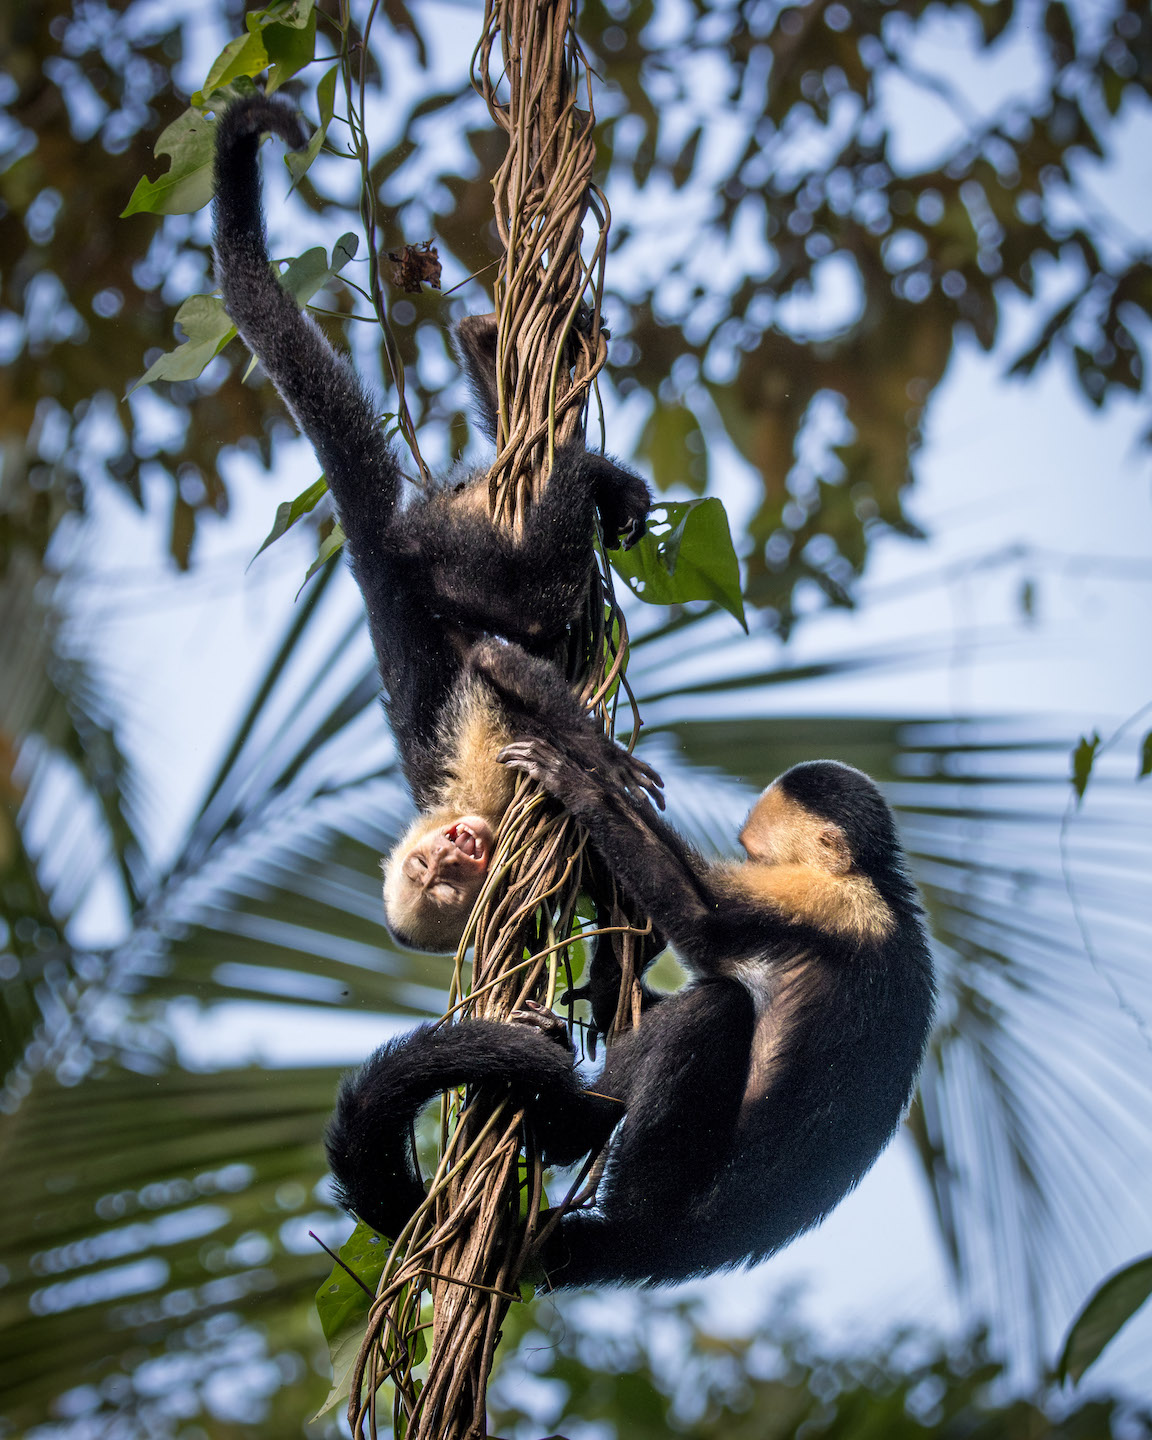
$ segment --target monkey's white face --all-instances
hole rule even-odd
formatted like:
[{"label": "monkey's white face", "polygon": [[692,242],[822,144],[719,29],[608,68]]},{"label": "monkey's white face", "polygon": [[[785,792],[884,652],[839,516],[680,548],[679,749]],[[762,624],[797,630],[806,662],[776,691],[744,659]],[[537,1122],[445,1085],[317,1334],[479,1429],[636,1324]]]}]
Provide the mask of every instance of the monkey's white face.
[{"label": "monkey's white face", "polygon": [[812,866],[837,874],[845,874],[852,866],[851,850],[841,827],[814,814],[784,792],[776,781],[766,789],[753,807],[739,836],[740,842],[752,861],[770,865],[799,865]]},{"label": "monkey's white face", "polygon": [[483,817],[472,815],[462,817],[436,829],[412,846],[402,863],[401,872],[414,894],[419,893],[434,904],[452,908],[466,904],[470,908],[488,868],[494,841],[493,829]]},{"label": "monkey's white face", "polygon": [[455,949],[489,868],[495,837],[491,824],[481,815],[446,818],[442,812],[435,818],[422,817],[385,863],[384,899],[390,929],[416,947],[440,952]]}]

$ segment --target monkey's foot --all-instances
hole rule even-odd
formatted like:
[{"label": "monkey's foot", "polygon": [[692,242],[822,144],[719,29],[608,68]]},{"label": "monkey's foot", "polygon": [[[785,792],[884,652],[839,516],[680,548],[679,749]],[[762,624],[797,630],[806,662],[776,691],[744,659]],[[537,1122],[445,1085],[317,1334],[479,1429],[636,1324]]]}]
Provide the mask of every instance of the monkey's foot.
[{"label": "monkey's foot", "polygon": [[532,1000],[526,1000],[523,1004],[523,1008],[514,1011],[509,1017],[508,1023],[526,1026],[537,1030],[546,1037],[566,1050],[571,1050],[571,1046],[565,1021],[542,1004]]}]

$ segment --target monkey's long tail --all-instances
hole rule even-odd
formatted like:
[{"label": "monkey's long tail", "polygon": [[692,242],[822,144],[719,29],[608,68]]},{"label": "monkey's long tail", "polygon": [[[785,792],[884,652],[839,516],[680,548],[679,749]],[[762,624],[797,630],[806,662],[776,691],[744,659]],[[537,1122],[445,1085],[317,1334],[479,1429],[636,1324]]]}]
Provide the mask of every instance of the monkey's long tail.
[{"label": "monkey's long tail", "polygon": [[215,273],[229,314],[249,348],[256,354],[301,428],[314,447],[348,531],[358,515],[374,513],[386,521],[394,507],[399,479],[394,459],[377,422],[376,409],[352,370],[279,282],[269,260],[262,207],[258,149],[262,134],[271,132],[296,151],[306,145],[305,133],[295,109],[282,101],[257,94],[237,100],[218,120],[215,163],[214,236]]},{"label": "monkey's long tail", "polygon": [[393,1240],[422,1201],[425,1194],[412,1144],[412,1123],[423,1105],[441,1091],[458,1085],[492,1081],[509,1082],[521,1100],[574,1094],[580,1090],[571,1054],[544,1035],[524,1027],[486,1020],[472,1020],[437,1029],[426,1025],[379,1048],[359,1070],[344,1077],[325,1140],[338,1203]]}]

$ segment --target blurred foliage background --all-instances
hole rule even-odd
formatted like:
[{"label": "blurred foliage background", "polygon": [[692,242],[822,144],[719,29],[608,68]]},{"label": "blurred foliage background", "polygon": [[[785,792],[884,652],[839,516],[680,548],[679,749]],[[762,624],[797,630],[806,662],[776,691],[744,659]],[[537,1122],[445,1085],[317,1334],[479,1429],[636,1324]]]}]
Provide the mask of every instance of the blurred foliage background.
[{"label": "blurred foliage background", "polygon": [[[735,456],[760,479],[739,548],[754,638],[707,610],[635,614],[632,678],[682,827],[703,846],[727,846],[753,792],[794,759],[833,753],[875,774],[896,804],[931,914],[944,984],[940,1022],[909,1126],[965,1313],[988,1337],[948,1351],[933,1336],[873,1337],[875,1352],[830,1357],[782,1311],[742,1338],[719,1338],[691,1309],[635,1297],[609,1336],[600,1311],[541,1303],[511,1321],[493,1416],[499,1433],[768,1435],[920,1432],[1097,1435],[1145,1423],[1107,1398],[1054,1405],[1043,1381],[1063,1323],[1105,1270],[1148,1244],[1150,831],[1130,779],[1100,778],[1101,801],[1079,830],[1092,858],[1071,902],[1059,844],[1073,731],[1061,720],[803,713],[780,686],[918,662],[916,650],[846,651],[803,665],[777,643],[820,606],[850,607],[878,539],[917,531],[906,513],[926,408],[962,340],[993,347],[1008,307],[1024,307],[1031,333],[1009,361],[1020,378],[1061,363],[1094,408],[1125,392],[1143,400],[1152,284],[1148,245],[1117,230],[1084,183],[1084,157],[1108,158],[1116,128],[1145,113],[1152,80],[1152,19],[1144,3],[701,0],[588,0],[580,29],[598,75],[602,180],[615,213],[605,312],[613,335],[607,414],[642,407],[635,457],[662,490],[702,494]],[[227,529],[237,451],[274,468],[292,427],[237,343],[195,379],[124,394],[173,340],[175,305],[210,286],[206,215],[118,218],[140,175],[160,173],[151,148],[242,19],[234,4],[12,0],[0,9],[0,1105],[0,1406],[10,1433],[64,1436],[295,1435],[324,1393],[326,1360],[310,1301],[329,1264],[307,1233],[341,1233],[325,1193],[320,1135],[336,1082],[334,1067],[191,1063],[180,1043],[180,1017],[265,1001],[304,1027],[349,1011],[386,1018],[439,1012],[443,963],[391,950],[380,920],[378,857],[407,823],[407,804],[345,576],[325,570],[283,617],[282,639],[240,677],[249,691],[190,817],[162,825],[141,778],[148,691],[123,692],[101,659],[101,613],[136,604],[130,584],[92,603],[102,497],[129,496],[145,533],[164,532],[174,594],[194,583],[203,528]],[[484,271],[493,258],[489,181],[500,146],[466,80],[474,7],[388,0],[374,26],[368,77],[385,250],[435,236],[456,296],[389,297],[425,453],[447,460],[470,444],[462,387],[451,379],[445,322],[484,305]],[[1027,51],[1031,82],[989,113],[957,79],[917,69],[916,38],[946,11],[962,20],[975,62]],[[930,168],[907,171],[894,155],[896,81],[926,90],[956,116],[958,140]],[[356,178],[338,158],[320,159],[291,202],[332,241],[356,219]],[[356,294],[335,282],[318,300],[385,392],[375,328],[354,323]],[[318,5],[317,55],[331,54],[331,5]],[[295,85],[314,120],[316,64]],[[832,319],[806,319],[814,295]]]}]

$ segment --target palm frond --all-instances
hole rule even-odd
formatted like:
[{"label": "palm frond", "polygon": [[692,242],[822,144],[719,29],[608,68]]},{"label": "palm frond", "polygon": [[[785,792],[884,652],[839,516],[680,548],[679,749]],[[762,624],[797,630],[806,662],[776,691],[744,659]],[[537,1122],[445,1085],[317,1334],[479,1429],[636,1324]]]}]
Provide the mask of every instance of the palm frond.
[{"label": "palm frond", "polygon": [[[0,1224],[6,1283],[0,1293],[0,1381],[7,1422],[20,1429],[41,1419],[60,1392],[82,1385],[105,1395],[104,1411],[148,1416],[155,1366],[166,1358],[204,1354],[212,1337],[225,1338],[236,1355],[244,1332],[273,1364],[279,1355],[301,1379],[315,1342],[311,1297],[331,1264],[307,1230],[332,1237],[333,1213],[313,1193],[325,1170],[320,1139],[337,1074],[322,1068],[273,1072],[251,1068],[196,1075],[172,1069],[157,1077],[108,1067],[78,1086],[64,1087],[42,1074],[0,1138],[8,1198]],[[163,1435],[162,1413],[126,1433]],[[313,1376],[317,1400],[325,1387]]]},{"label": "palm frond", "polygon": [[44,1016],[71,1007],[71,997],[103,969],[99,957],[72,937],[88,900],[103,886],[105,907],[131,910],[147,880],[138,824],[140,788],[116,737],[110,700],[72,644],[47,582],[17,555],[0,583],[0,800],[0,1032],[6,1082],[26,1063],[31,1045],[46,1055],[55,1038],[45,1031]]}]

